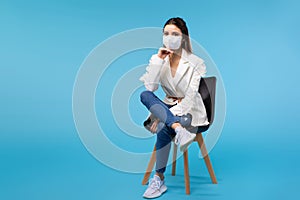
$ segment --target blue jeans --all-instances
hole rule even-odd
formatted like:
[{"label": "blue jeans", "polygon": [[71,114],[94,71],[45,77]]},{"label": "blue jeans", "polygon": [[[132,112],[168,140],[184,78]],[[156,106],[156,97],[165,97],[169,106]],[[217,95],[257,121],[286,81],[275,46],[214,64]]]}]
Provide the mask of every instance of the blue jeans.
[{"label": "blue jeans", "polygon": [[153,115],[154,115],[161,121],[158,125],[157,139],[156,144],[156,172],[160,173],[164,173],[166,168],[167,163],[170,150],[171,144],[172,139],[175,137],[176,133],[171,127],[172,124],[176,122],[181,122],[182,117],[178,116],[174,116],[172,112],[168,109],[174,105],[170,105],[166,104],[157,97],[153,92],[149,91],[145,91],[140,94],[141,101]]}]

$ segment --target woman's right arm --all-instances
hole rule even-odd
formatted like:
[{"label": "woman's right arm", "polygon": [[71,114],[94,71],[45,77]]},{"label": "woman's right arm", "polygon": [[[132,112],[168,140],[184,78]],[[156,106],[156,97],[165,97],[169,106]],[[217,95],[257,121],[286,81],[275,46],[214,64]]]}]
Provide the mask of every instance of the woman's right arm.
[{"label": "woman's right arm", "polygon": [[164,48],[160,48],[158,53],[152,56],[149,62],[149,64],[146,68],[146,73],[142,75],[142,76],[139,80],[143,82],[146,89],[153,92],[158,89],[159,82],[160,76],[160,72],[162,67],[164,63],[164,58],[171,52]]}]

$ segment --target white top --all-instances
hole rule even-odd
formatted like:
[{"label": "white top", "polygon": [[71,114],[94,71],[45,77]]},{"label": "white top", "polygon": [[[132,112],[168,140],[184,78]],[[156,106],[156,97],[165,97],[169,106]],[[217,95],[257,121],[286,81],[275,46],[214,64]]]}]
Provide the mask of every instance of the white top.
[{"label": "white top", "polygon": [[[206,67],[203,60],[195,55],[187,52],[183,48],[181,58],[175,75],[173,78],[172,76],[169,59],[168,55],[165,59],[162,59],[156,54],[151,57],[149,64],[146,68],[146,72],[142,75],[140,79],[144,84],[147,90],[155,92],[158,89],[159,83],[166,94],[166,96],[163,101],[168,104],[175,105],[169,109],[174,115],[181,116],[190,113],[192,116],[192,126],[201,126],[210,124],[208,123],[206,112],[201,96],[198,91],[201,76],[204,76],[206,72]],[[167,97],[174,97],[183,98],[180,103],[176,102],[171,98]]]}]

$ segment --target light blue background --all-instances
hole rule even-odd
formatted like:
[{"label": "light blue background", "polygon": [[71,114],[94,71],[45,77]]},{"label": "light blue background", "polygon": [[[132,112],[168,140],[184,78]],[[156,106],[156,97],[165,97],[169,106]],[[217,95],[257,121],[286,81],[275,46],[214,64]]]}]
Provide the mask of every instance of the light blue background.
[{"label": "light blue background", "polygon": [[[141,185],[142,174],[129,174],[116,171],[104,166],[92,157],[83,146],[77,134],[72,117],[72,91],[77,71],[84,59],[93,48],[106,38],[125,30],[142,27],[161,27],[168,18],[181,15],[187,22],[192,38],[198,41],[210,54],[219,68],[225,85],[227,97],[227,115],[222,135],[216,146],[210,154],[219,184],[211,185],[203,160],[198,160],[196,148],[192,147],[190,155],[191,195],[185,197],[182,163],[181,158],[178,163],[178,176],[171,178],[169,168],[166,175],[169,191],[160,199],[295,199],[299,198],[300,159],[299,112],[300,93],[299,89],[300,23],[300,2],[291,0],[241,1],[235,0],[221,1],[70,1],[1,1],[0,6],[0,56],[0,120],[0,199],[140,199],[145,187]],[[140,62],[147,62],[148,57],[142,57]],[[133,114],[137,111],[131,108]],[[136,145],[140,146],[139,142],[135,141]]]}]

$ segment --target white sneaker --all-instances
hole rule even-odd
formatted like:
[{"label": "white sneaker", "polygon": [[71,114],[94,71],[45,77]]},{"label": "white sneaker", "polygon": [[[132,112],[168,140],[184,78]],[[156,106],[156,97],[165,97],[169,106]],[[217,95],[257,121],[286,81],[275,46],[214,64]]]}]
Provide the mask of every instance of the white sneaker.
[{"label": "white sneaker", "polygon": [[156,198],[160,196],[165,192],[166,192],[167,188],[163,181],[161,180],[159,176],[155,175],[154,174],[154,178],[150,179],[148,186],[148,187],[143,195],[144,198]]},{"label": "white sneaker", "polygon": [[180,151],[185,151],[189,145],[193,142],[196,136],[196,134],[192,133],[191,133],[184,128],[182,127],[177,127],[176,129],[175,144],[178,145],[180,144]]}]

